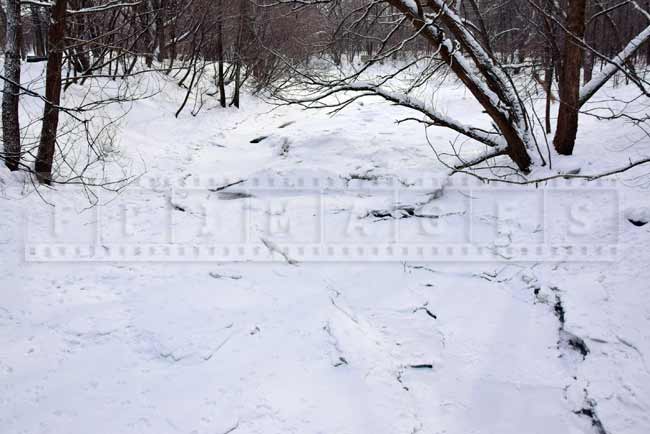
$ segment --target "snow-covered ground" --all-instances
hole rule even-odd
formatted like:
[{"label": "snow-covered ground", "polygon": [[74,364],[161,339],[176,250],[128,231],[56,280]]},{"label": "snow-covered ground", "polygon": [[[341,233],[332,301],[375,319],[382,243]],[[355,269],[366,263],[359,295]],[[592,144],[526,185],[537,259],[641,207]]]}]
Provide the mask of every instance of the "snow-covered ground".
[{"label": "snow-covered ground", "polygon": [[[579,433],[644,434],[650,431],[650,305],[650,225],[636,226],[629,221],[647,220],[650,204],[643,167],[603,183],[562,182],[537,186],[479,185],[468,177],[454,176],[450,182],[428,145],[422,126],[394,121],[410,114],[373,98],[357,102],[333,117],[324,112],[274,106],[247,95],[240,111],[216,108],[214,100],[197,116],[173,116],[184,94],[172,84],[161,81],[163,92],[135,103],[126,116],[109,165],[143,177],[120,193],[99,192],[102,206],[91,206],[82,187],[60,186],[35,192],[25,177],[0,170],[0,433],[316,433],[359,434]],[[622,121],[607,123],[583,119],[575,157],[556,164],[580,168],[589,175],[650,153],[650,141]],[[480,118],[480,110],[459,86],[450,83],[437,93],[437,103],[451,114],[469,119]],[[429,129],[428,139],[443,150],[457,137],[443,129]]]}]

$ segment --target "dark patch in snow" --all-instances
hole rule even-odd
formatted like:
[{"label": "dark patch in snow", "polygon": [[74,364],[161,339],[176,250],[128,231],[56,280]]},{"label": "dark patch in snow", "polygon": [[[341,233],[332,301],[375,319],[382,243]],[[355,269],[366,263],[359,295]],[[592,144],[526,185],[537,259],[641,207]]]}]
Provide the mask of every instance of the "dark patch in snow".
[{"label": "dark patch in snow", "polygon": [[256,138],[255,138],[250,141],[250,143],[256,144],[261,142],[267,138],[269,137],[267,136],[261,136]]},{"label": "dark patch in snow", "polygon": [[428,193],[429,197],[429,201],[426,203],[429,203],[442,197],[443,197],[445,192],[444,187],[442,187],[430,193]]},{"label": "dark patch in snow", "polygon": [[411,368],[414,369],[433,369],[433,365],[431,364],[413,364],[408,366]]},{"label": "dark patch in snow", "polygon": [[278,151],[278,155],[281,157],[287,157],[289,153],[290,149],[290,144],[288,139],[284,138],[280,147]]},{"label": "dark patch in snow", "polygon": [[406,187],[411,187],[415,185],[414,183],[410,183],[403,179],[391,175],[385,174],[387,175],[374,174],[370,173],[375,169],[373,168],[367,170],[363,173],[355,172],[348,175],[342,177],[346,182],[347,186],[352,181],[362,181],[370,183],[376,186],[383,180],[387,181],[386,182],[388,186],[393,185],[393,181],[398,182],[401,186]]},{"label": "dark patch in snow", "polygon": [[633,225],[639,227],[645,226],[650,220],[650,207],[634,207],[626,209],[624,214],[626,219]]},{"label": "dark patch in snow", "polygon": [[581,354],[583,359],[586,358],[589,353],[589,348],[585,342],[580,336],[572,335],[568,341],[569,346]]},{"label": "dark patch in snow", "polygon": [[348,362],[344,357],[340,356],[339,359],[339,361],[332,366],[337,367],[339,367],[343,365],[348,365]]},{"label": "dark patch in snow", "polygon": [[403,371],[401,368],[397,373],[396,378],[397,380],[405,391],[409,391],[409,388],[403,383],[402,374],[403,376]]},{"label": "dark patch in snow", "polygon": [[453,212],[442,214],[424,214],[417,211],[414,207],[406,206],[402,206],[391,210],[372,210],[368,211],[364,218],[373,217],[379,220],[396,219],[420,218],[435,219],[452,216],[462,216],[466,214],[466,212]]},{"label": "dark patch in snow", "polygon": [[562,330],[564,328],[565,320],[565,312],[561,299],[557,294],[556,296],[556,301],[554,305],[554,312],[556,316],[560,322]]},{"label": "dark patch in snow", "polygon": [[630,219],[632,218],[628,218],[628,221],[635,226],[640,227],[641,227],[647,224],[648,222],[649,221]]},{"label": "dark patch in snow", "polygon": [[233,426],[229,428],[221,434],[229,434],[233,432],[239,428],[239,421],[237,421]]},{"label": "dark patch in snow", "polygon": [[225,185],[210,189],[208,190],[212,192],[217,192],[222,191],[228,188],[245,182],[246,180],[247,179],[243,179]]},{"label": "dark patch in snow", "polygon": [[434,319],[437,319],[437,316],[428,309],[428,302],[422,306],[418,307],[413,310],[414,313],[419,311],[421,310],[425,312],[428,316]]},{"label": "dark patch in snow", "polygon": [[589,398],[586,402],[587,406],[573,412],[575,414],[586,417],[590,419],[595,430],[597,434],[608,434],[596,412],[596,405],[595,401]]},{"label": "dark patch in snow", "polygon": [[377,175],[373,175],[369,173],[369,171],[363,174],[356,173],[352,173],[348,176],[343,179],[346,179],[349,183],[351,180],[372,181],[377,181],[381,178]]},{"label": "dark patch in snow", "polygon": [[583,356],[583,361],[590,352],[588,347],[583,339],[569,332],[563,330],[561,334],[561,342],[565,342],[570,348],[578,352]]},{"label": "dark patch in snow", "polygon": [[554,308],[554,312],[560,323],[559,332],[558,348],[568,348],[581,354],[583,359],[584,360],[590,351],[584,340],[578,336],[565,330],[565,310],[560,296],[556,294]]},{"label": "dark patch in snow", "polygon": [[[571,350],[581,354],[583,361],[590,352],[590,350],[584,339],[570,332],[565,329],[566,317],[566,312],[559,292],[560,292],[559,288],[555,287],[548,288],[555,294],[555,301],[553,304],[553,311],[559,322],[558,333],[559,336],[557,346],[561,350]],[[534,292],[536,301],[547,304],[550,304],[549,300],[540,294],[542,288],[538,285],[532,286]]]},{"label": "dark patch in snow", "polygon": [[278,128],[281,129],[285,128],[295,123],[295,121],[290,121],[286,122],[279,126]]},{"label": "dark patch in snow", "polygon": [[411,265],[405,264],[405,272],[406,270],[406,269],[421,270],[427,271],[433,273],[440,273],[440,271],[421,265]]},{"label": "dark patch in snow", "polygon": [[384,219],[393,218],[392,212],[384,210],[370,210],[366,216],[367,217],[371,216],[380,219]]},{"label": "dark patch in snow", "polygon": [[[584,361],[590,350],[584,339],[570,332],[565,329],[566,317],[566,313],[562,301],[560,288],[551,285],[549,289],[555,296],[555,302],[553,305],[553,311],[559,322],[558,332],[559,336],[557,347],[560,352],[560,357],[567,355],[569,351],[579,353]],[[581,409],[572,411],[574,414],[590,418],[596,434],[608,434],[596,412],[596,402],[588,397],[588,391],[585,387],[585,403]],[[551,302],[534,277],[529,279],[524,279],[534,291],[536,300],[542,303],[551,304]],[[567,399],[567,390],[571,387],[568,384],[564,389],[564,398]],[[574,383],[578,381],[577,376],[573,376]]]},{"label": "dark patch in snow", "polygon": [[502,283],[512,280],[512,277],[508,277],[500,278],[499,277],[501,273],[505,268],[498,271],[491,272],[481,272],[481,274],[475,275],[478,277],[489,282]]},{"label": "dark patch in snow", "polygon": [[276,253],[283,257],[288,264],[293,265],[297,265],[299,262],[289,257],[285,249],[284,249],[279,246],[274,242],[272,240],[268,240],[264,238],[259,238],[271,254]]},{"label": "dark patch in snow", "polygon": [[252,194],[241,192],[225,192],[223,191],[218,193],[218,198],[224,200],[233,200],[249,198],[254,197]]},{"label": "dark patch in snow", "polygon": [[330,326],[329,322],[323,326],[323,330],[326,332],[330,339],[330,343],[336,352],[337,354],[337,361],[333,363],[333,367],[339,367],[343,365],[348,365],[349,363],[345,357],[344,357],[337,338],[333,333]]}]

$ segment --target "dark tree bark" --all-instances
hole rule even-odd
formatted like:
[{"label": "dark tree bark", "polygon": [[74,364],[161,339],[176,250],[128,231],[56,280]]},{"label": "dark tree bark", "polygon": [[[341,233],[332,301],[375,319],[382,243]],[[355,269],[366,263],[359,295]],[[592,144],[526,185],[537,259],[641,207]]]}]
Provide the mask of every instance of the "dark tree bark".
[{"label": "dark tree bark", "polygon": [[39,10],[39,6],[30,5],[31,18],[32,22],[32,36],[34,48],[35,55],[38,57],[44,57],[46,54],[46,42],[45,37],[43,33],[42,17]]},{"label": "dark tree bark", "polygon": [[[86,44],[76,43],[73,51],[76,70],[79,74],[84,74],[91,69],[91,64]],[[74,36],[80,41],[86,40],[87,32],[86,23],[87,17],[83,16],[77,22],[75,28],[76,33]],[[72,5],[77,9],[81,9],[88,6],[86,0],[78,0]]]},{"label": "dark tree bark", "polygon": [[5,78],[2,102],[2,127],[6,167],[13,171],[18,169],[21,151],[19,116],[19,102],[21,67],[20,46],[21,42],[20,11],[20,0],[8,0],[6,4],[6,20],[5,59],[4,72]]},{"label": "dark tree bark", "polygon": [[[6,32],[6,14],[3,6],[1,2],[0,5],[0,28],[4,28]],[[6,33],[0,32],[0,41],[3,47],[5,47],[4,46],[6,42]]]},{"label": "dark tree bark", "polygon": [[580,75],[582,63],[583,49],[575,39],[583,40],[585,31],[586,0],[569,0],[567,16],[567,31],[571,33],[566,35],[562,54],[561,69],[559,73],[559,91],[560,105],[555,136],[553,143],[558,153],[564,155],[571,155],[574,149],[578,126],[580,90]]},{"label": "dark tree bark", "polygon": [[592,78],[593,76],[594,58],[593,53],[589,52],[585,55],[583,70],[583,82],[585,83],[589,82]]},{"label": "dark tree bark", "polygon": [[176,20],[173,20],[170,30],[170,40],[168,53],[170,60],[168,68],[165,74],[170,74],[173,68],[174,63],[177,55],[176,28],[177,27]]},{"label": "dark tree bark", "polygon": [[48,35],[48,59],[46,73],[46,97],[40,141],[35,168],[40,183],[51,184],[52,168],[58,127],[60,98],[62,85],[61,81],[63,53],[65,49],[65,23],[67,0],[57,0],[52,9],[51,23]]},{"label": "dark tree bark", "polygon": [[136,7],[137,13],[143,33],[141,37],[146,66],[151,69],[153,62],[153,53],[155,46],[154,36],[151,31],[150,15],[151,11],[147,8],[152,4],[148,2],[140,2]]},{"label": "dark tree bark", "polygon": [[218,67],[218,85],[220,96],[220,103],[223,108],[227,106],[225,90],[224,69],[224,61],[223,38],[223,27],[224,13],[223,0],[218,0],[218,12],[217,45]]},{"label": "dark tree bark", "polygon": [[552,88],[554,72],[553,63],[549,60],[547,65],[545,68],[545,73],[544,86],[546,94],[545,115],[545,124],[546,134],[550,134],[552,132],[551,117],[551,107],[553,100]]},{"label": "dark tree bark", "polygon": [[487,28],[478,4],[475,0],[469,0],[469,4],[473,11],[476,16],[480,31],[479,34],[484,47],[489,54],[493,56],[493,51],[491,45]]},{"label": "dark tree bark", "polygon": [[162,63],[166,57],[166,41],[165,32],[166,10],[166,0],[158,0],[157,4],[158,8],[155,21],[156,27],[156,32],[158,48],[158,55],[157,60]]},{"label": "dark tree bark", "polygon": [[[389,3],[410,19],[413,25],[421,34],[437,51],[443,60],[477,100],[492,119],[508,144],[507,154],[517,165],[524,172],[528,171],[531,163],[523,133],[517,126],[517,122],[524,122],[521,118],[523,114],[516,111],[522,106],[508,94],[511,85],[505,82],[497,73],[496,66],[490,60],[478,56],[467,31],[448,13],[449,9],[444,3],[438,0],[428,0],[429,7],[437,14],[439,20],[456,38],[461,47],[467,51],[477,67],[479,74],[483,77],[488,88],[498,96],[502,102],[498,103],[487,94],[484,88],[476,81],[475,72],[468,69],[466,64],[456,61],[453,46],[444,42],[444,33],[438,28],[428,25],[422,11],[418,10],[417,14],[404,2],[397,0],[389,0]],[[501,103],[510,107],[507,114],[502,110]]]},{"label": "dark tree bark", "polygon": [[232,99],[231,104],[238,108],[240,107],[240,89],[242,84],[241,75],[241,70],[243,62],[244,50],[244,35],[248,22],[248,1],[244,0],[240,0],[240,13],[238,31],[236,44],[235,63],[235,87]]}]

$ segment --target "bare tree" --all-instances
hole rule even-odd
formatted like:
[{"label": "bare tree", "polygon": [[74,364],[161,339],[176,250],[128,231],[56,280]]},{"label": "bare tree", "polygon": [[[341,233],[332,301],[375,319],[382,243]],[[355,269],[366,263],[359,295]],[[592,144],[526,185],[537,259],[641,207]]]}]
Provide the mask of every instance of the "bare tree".
[{"label": "bare tree", "polygon": [[[360,0],[335,1],[315,0],[269,0],[263,5],[278,7],[292,5],[295,11],[316,10],[333,21],[334,41],[320,55],[329,59],[341,72],[333,77],[330,70],[324,74],[292,64],[294,78],[280,83],[296,83],[308,96],[295,98],[296,92],[284,93],[282,98],[287,102],[339,110],[360,97],[374,95],[419,112],[427,118],[418,120],[428,125],[449,128],[488,147],[487,153],[467,162],[455,151],[456,168],[466,169],[507,154],[520,173],[526,173],[533,164],[547,165],[552,157],[551,151],[542,152],[539,140],[548,143],[547,135],[553,130],[553,103],[559,101],[554,143],[557,153],[569,154],[573,151],[583,106],[611,79],[620,76],[637,87],[641,96],[649,96],[645,78],[637,73],[635,57],[644,44],[650,47],[650,29],[644,21],[650,18],[650,14],[634,0],[594,0],[597,4],[581,0],[481,0],[460,0],[452,3],[441,0]],[[429,97],[416,94],[446,76],[445,71],[452,73],[469,91],[492,121],[492,130],[486,130],[443,115],[428,103]],[[367,73],[373,65],[398,57],[403,64],[377,76]],[[541,90],[546,95],[544,121],[536,114],[535,96]],[[341,61],[347,53],[349,63],[354,63],[354,53],[366,51],[361,57],[363,65],[346,70]],[[628,116],[640,125],[647,118],[625,114],[616,114],[611,116],[597,115],[602,119]],[[615,29],[616,37],[604,37],[595,25]],[[555,82],[559,88],[558,99],[553,94]],[[400,84],[407,83],[400,92],[394,88]],[[581,83],[582,74],[588,79]]]},{"label": "bare tree", "polygon": [[61,82],[63,53],[65,49],[65,27],[67,0],[57,0],[52,9],[51,20],[48,36],[49,45],[46,78],[46,86],[45,103],[40,142],[35,168],[39,181],[46,184],[51,183],[53,161],[57,137],[57,131],[59,120],[59,108],[62,84]]},{"label": "bare tree", "polygon": [[580,83],[580,79],[583,55],[583,51],[580,42],[584,39],[585,29],[586,0],[569,0],[568,5],[566,30],[570,34],[565,39],[561,60],[562,67],[559,71],[559,87],[560,105],[555,136],[553,142],[558,153],[571,156],[575,143],[578,126]]},{"label": "bare tree", "polygon": [[[425,7],[418,1],[388,0],[384,2],[367,1],[350,13],[339,27],[340,31],[358,34],[357,27],[360,21],[359,16],[366,16],[370,10],[387,4],[401,16],[396,18],[391,11],[384,9],[387,21],[392,23],[381,38],[377,38],[380,43],[379,49],[368,61],[369,66],[403,50],[408,42],[420,37],[427,44],[429,49],[466,87],[491,119],[497,134],[461,122],[444,115],[433,108],[407,94],[399,94],[383,88],[381,84],[355,83],[360,74],[356,72],[349,76],[332,80],[325,80],[314,77],[308,70],[300,75],[310,77],[306,80],[328,90],[324,93],[298,102],[311,103],[321,101],[331,94],[351,91],[380,96],[392,102],[418,111],[425,115],[429,124],[448,128],[490,147],[489,155],[508,155],[521,171],[527,172],[532,162],[530,154],[535,148],[534,140],[526,108],[513,82],[505,70],[482,44],[481,39],[486,40],[487,35],[482,38],[475,36],[479,31],[471,32],[461,17],[443,0],[428,0]],[[393,37],[406,23],[410,23],[414,31],[395,41]],[[388,78],[395,77],[402,71],[398,70]]]},{"label": "bare tree", "polygon": [[[60,107],[61,94],[73,86],[89,86],[101,79],[128,80],[135,75],[167,73],[186,93],[175,115],[179,116],[187,106],[194,116],[208,98],[216,96],[220,106],[240,106],[243,87],[313,108],[341,109],[362,96],[377,96],[420,113],[414,119],[426,126],[449,128],[485,151],[468,162],[453,145],[454,168],[480,168],[498,158],[511,173],[525,174],[535,165],[548,165],[553,155],[548,144],[556,107],[558,112],[553,142],[558,153],[570,154],[574,148],[581,116],[592,115],[604,120],[626,116],[640,125],[648,119],[628,113],[594,114],[594,104],[584,106],[611,80],[615,86],[621,79],[637,88],[639,97],[650,95],[645,77],[650,56],[650,13],[634,0],[378,0],[189,0],[182,2],[174,0],[61,0],[46,2],[25,0],[26,22],[25,41],[20,42],[20,31],[8,24],[3,109],[6,163],[13,168],[20,165],[21,148],[18,116],[19,94],[42,99],[45,104],[42,121],[35,167],[41,182],[52,182],[55,159],[66,158],[60,144],[59,113],[65,113],[64,122],[75,122],[84,127],[90,123],[86,108]],[[481,108],[486,118],[471,122],[446,115],[431,103],[431,94],[450,77],[462,84]],[[47,60],[45,96],[29,90],[20,84],[20,53],[35,52],[27,61]],[[537,115],[539,94],[545,95],[544,115]],[[23,139],[22,154],[28,161],[34,155]],[[378,73],[373,73],[373,66],[392,62]],[[8,16],[17,13],[8,6]],[[213,80],[201,79],[206,75],[214,76]]]},{"label": "bare tree", "polygon": [[20,0],[7,0],[6,5],[6,27],[4,76],[4,86],[2,104],[2,127],[5,156],[4,157],[6,166],[13,171],[18,169],[21,152],[19,115],[19,102],[21,75],[21,63],[20,48],[21,44],[20,5]]}]

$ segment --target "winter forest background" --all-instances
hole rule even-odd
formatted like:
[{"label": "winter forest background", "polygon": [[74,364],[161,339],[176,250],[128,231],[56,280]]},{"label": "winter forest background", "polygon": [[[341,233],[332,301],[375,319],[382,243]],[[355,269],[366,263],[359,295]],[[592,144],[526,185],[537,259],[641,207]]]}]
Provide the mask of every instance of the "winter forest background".
[{"label": "winter forest background", "polygon": [[649,253],[650,188],[650,1],[637,0],[1,0],[0,11],[2,58],[2,134],[0,187],[0,431],[10,433],[140,432],[224,433],[547,433],[646,434],[650,429],[650,336]]},{"label": "winter forest background", "polygon": [[[539,135],[550,141],[561,156],[573,154],[581,109],[608,81],[635,85],[638,99],[646,96],[645,70],[650,50],[647,5],[634,1],[459,1],[455,2],[435,1],[278,1],[274,2],[222,1],[161,2],[8,2],[2,12],[5,31],[5,66],[3,110],[4,158],[9,169],[34,169],[42,182],[51,182],[55,157],[65,160],[65,152],[56,152],[60,112],[86,139],[88,146],[107,143],[107,125],[94,129],[94,109],[147,96],[132,89],[120,89],[117,94],[60,107],[61,93],[73,86],[108,86],[102,79],[120,80],[150,74],[167,74],[187,93],[175,116],[188,109],[195,116],[208,97],[218,98],[222,107],[239,107],[241,87],[247,83],[255,94],[310,106],[341,106],[370,93],[421,113],[417,122],[449,128],[492,149],[475,159],[451,162],[455,168],[466,169],[506,154],[517,171],[527,173],[533,165],[552,165],[548,143],[540,143]],[[464,84],[490,118],[493,127],[485,131],[412,100],[426,98],[434,81],[440,83],[450,76]],[[582,112],[603,121],[623,117],[643,129],[646,116],[628,111],[625,100],[622,108],[594,107]],[[46,63],[43,96],[20,81],[22,61]],[[33,113],[21,126],[18,117],[21,96],[43,100],[43,114]],[[402,64],[368,80],[371,67],[399,60]],[[335,103],[322,101],[325,97],[347,91],[355,94]],[[547,101],[538,114],[531,105],[542,98]],[[551,108],[556,101],[560,103],[556,119],[552,119]],[[74,168],[72,176],[79,177],[84,168]],[[294,89],[306,92],[296,98]]]}]

